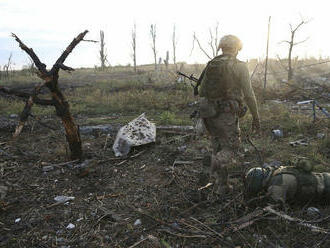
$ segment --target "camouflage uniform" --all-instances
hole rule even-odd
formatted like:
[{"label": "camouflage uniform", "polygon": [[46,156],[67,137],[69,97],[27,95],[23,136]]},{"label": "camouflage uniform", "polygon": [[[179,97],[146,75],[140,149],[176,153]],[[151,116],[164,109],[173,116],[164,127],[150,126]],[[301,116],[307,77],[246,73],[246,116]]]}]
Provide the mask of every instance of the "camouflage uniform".
[{"label": "camouflage uniform", "polygon": [[288,201],[300,201],[321,200],[324,202],[330,202],[330,173],[318,173],[309,171],[305,171],[299,168],[291,166],[282,166],[276,169],[274,168],[269,169],[266,173],[268,175],[263,179],[262,186],[260,189],[260,191],[264,189],[275,202],[279,202],[284,203]]},{"label": "camouflage uniform", "polygon": [[[221,185],[228,185],[228,177],[227,166],[235,163],[235,159],[240,143],[240,137],[239,118],[240,114],[243,110],[243,99],[246,102],[254,118],[259,119],[255,96],[251,84],[247,64],[236,59],[236,55],[230,54],[223,54],[211,60],[203,71],[199,79],[201,83],[200,92],[201,99],[200,104],[200,116],[203,120],[206,129],[211,137],[212,148],[211,167],[211,172],[215,174],[217,183]],[[221,76],[217,70],[222,70]]]},{"label": "camouflage uniform", "polygon": [[266,184],[267,190],[273,200],[279,202],[283,203],[287,201],[297,200],[301,201],[318,200],[323,200],[330,201],[330,173],[326,173],[306,172],[302,170],[298,169],[294,167],[281,167],[274,171],[270,179]]}]

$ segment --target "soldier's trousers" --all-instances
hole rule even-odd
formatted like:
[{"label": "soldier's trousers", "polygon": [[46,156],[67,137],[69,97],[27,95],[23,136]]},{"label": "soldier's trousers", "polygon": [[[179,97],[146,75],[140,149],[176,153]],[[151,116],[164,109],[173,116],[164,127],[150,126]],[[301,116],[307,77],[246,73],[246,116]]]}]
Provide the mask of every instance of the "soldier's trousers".
[{"label": "soldier's trousers", "polygon": [[203,118],[204,123],[207,130],[211,137],[212,149],[211,168],[211,172],[215,175],[218,182],[223,185],[228,183],[228,174],[227,170],[228,166],[232,165],[236,163],[236,158],[238,150],[240,143],[240,136],[239,119],[236,113],[228,112],[219,112],[215,117],[209,118]]}]

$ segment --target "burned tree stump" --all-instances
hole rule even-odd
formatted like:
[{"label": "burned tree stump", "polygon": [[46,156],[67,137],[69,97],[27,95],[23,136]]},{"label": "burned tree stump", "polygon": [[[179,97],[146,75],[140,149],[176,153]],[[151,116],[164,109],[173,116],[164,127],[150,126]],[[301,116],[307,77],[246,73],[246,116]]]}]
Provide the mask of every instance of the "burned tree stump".
[{"label": "burned tree stump", "polygon": [[[14,134],[14,138],[18,136],[22,130],[25,123],[29,115],[31,115],[31,108],[34,103],[38,103],[37,95],[39,94],[41,88],[45,86],[51,91],[52,100],[47,100],[47,104],[55,106],[57,116],[61,118],[63,124],[66,132],[66,137],[71,153],[71,159],[80,159],[82,156],[82,144],[79,132],[79,127],[75,123],[73,118],[70,112],[70,108],[69,104],[60,90],[58,86],[59,70],[61,69],[70,72],[75,70],[63,64],[66,59],[79,42],[83,40],[88,31],[87,30],[77,35],[57,60],[51,69],[52,70],[47,70],[45,64],[41,62],[37,55],[34,52],[32,48],[28,48],[15,34],[11,34],[19,44],[20,48],[26,52],[30,56],[38,70],[38,76],[46,82],[42,85],[38,85],[35,89],[33,94],[29,96],[25,106],[20,116],[20,121]],[[1,91],[6,91],[3,87]]]}]

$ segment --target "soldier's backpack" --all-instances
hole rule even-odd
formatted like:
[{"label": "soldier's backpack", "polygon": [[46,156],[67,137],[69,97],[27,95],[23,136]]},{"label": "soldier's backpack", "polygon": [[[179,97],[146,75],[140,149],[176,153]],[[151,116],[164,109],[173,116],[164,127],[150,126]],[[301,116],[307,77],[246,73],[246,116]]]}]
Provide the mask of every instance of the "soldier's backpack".
[{"label": "soldier's backpack", "polygon": [[226,99],[231,99],[231,91],[233,88],[237,88],[236,83],[235,77],[234,66],[238,61],[235,57],[230,56],[226,56],[220,55],[211,60],[207,65],[203,73],[204,74],[201,79],[201,84],[199,94],[201,97],[205,97],[209,99],[215,99],[219,98]]}]

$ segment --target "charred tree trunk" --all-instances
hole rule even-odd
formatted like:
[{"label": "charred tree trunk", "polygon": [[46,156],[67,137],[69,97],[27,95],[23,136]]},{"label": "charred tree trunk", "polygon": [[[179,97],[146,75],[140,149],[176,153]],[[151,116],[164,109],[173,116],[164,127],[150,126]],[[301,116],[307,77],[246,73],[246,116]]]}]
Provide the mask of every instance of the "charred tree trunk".
[{"label": "charred tree trunk", "polygon": [[150,33],[152,40],[152,49],[154,57],[155,72],[157,69],[157,58],[156,41],[156,24],[152,24],[150,29]]},{"label": "charred tree trunk", "polygon": [[132,53],[133,61],[134,70],[135,74],[137,72],[136,63],[136,24],[134,24],[134,27],[132,31],[132,45],[133,55]]},{"label": "charred tree trunk", "polygon": [[99,53],[100,53],[101,70],[103,71],[105,69],[107,60],[107,55],[105,49],[104,33],[105,32],[101,30],[100,33],[100,49]]},{"label": "charred tree trunk", "polygon": [[[81,159],[82,155],[82,144],[79,132],[79,128],[75,123],[73,118],[70,112],[69,104],[60,90],[58,86],[59,70],[61,69],[70,72],[75,70],[63,64],[67,57],[72,51],[80,41],[82,41],[84,37],[88,31],[86,30],[78,35],[70,44],[58,59],[54,65],[53,65],[52,69],[48,71],[45,64],[42,63],[32,49],[27,47],[15,34],[11,34],[19,44],[20,48],[26,52],[30,56],[39,72],[39,77],[45,81],[45,86],[50,90],[52,98],[50,102],[54,105],[56,109],[56,113],[61,119],[65,129],[66,133],[66,138],[69,144],[72,159]],[[20,123],[14,135],[18,135],[23,127],[26,120],[30,113],[31,108],[34,102],[37,98],[37,94],[39,93],[42,86],[39,87],[37,86],[33,95],[29,97],[29,98],[21,115]]]},{"label": "charred tree trunk", "polygon": [[176,48],[177,44],[176,35],[176,27],[174,24],[172,38],[173,54],[173,63],[175,67],[175,70],[177,70],[176,57]]},{"label": "charred tree trunk", "polygon": [[294,34],[292,31],[291,38],[291,42],[290,40],[289,45],[288,62],[288,81],[292,80],[293,76],[292,61],[292,56],[293,44]]}]

